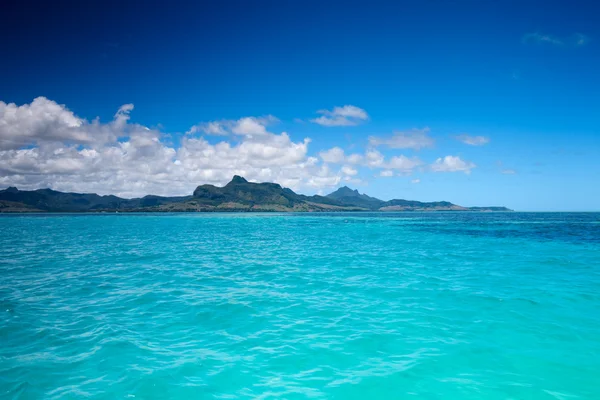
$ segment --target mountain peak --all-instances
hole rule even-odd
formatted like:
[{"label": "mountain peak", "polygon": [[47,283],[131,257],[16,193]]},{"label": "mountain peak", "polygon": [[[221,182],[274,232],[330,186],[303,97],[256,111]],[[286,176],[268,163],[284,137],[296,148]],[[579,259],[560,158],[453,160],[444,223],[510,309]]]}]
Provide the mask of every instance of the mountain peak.
[{"label": "mountain peak", "polygon": [[326,196],[331,197],[357,197],[362,195],[356,189],[352,189],[347,186],[343,186]]},{"label": "mountain peak", "polygon": [[230,183],[242,184],[240,183],[248,183],[248,181],[244,178],[238,175],[234,175]]},{"label": "mountain peak", "polygon": [[346,186],[344,186],[331,193],[326,196],[332,199],[346,203],[353,206],[361,207],[367,209],[378,209],[384,202],[376,198],[371,197],[365,194],[361,194],[355,188],[354,190]]},{"label": "mountain peak", "polygon": [[331,194],[336,193],[340,195],[347,196],[357,196],[361,194],[355,189],[351,189],[347,186],[343,186]]}]

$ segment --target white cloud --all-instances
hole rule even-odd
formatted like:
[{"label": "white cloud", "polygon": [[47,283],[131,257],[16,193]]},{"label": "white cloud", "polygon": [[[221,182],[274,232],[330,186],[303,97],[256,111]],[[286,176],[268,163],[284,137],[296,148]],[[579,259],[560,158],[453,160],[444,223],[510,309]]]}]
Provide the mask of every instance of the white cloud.
[{"label": "white cloud", "polygon": [[364,155],[356,153],[346,156],[342,148],[334,147],[319,153],[320,157],[324,162],[334,164],[358,165],[374,169],[380,168],[388,170],[395,170],[405,174],[411,173],[414,169],[424,164],[419,158],[415,157],[410,158],[403,155],[393,156],[388,161],[382,153],[375,149],[367,149]]},{"label": "white cloud", "polygon": [[279,121],[273,115],[268,115],[263,117],[244,117],[237,120],[229,120],[213,121],[205,123],[201,123],[193,126],[187,131],[187,134],[204,133],[208,135],[223,136],[234,134],[243,136],[264,135],[268,135],[267,126]]},{"label": "white cloud", "polygon": [[344,165],[341,170],[343,174],[350,176],[354,176],[358,174],[358,173],[357,169],[347,165]]},{"label": "white cloud", "polygon": [[409,173],[413,171],[417,167],[422,165],[423,163],[421,160],[415,157],[409,158],[403,155],[398,156],[394,156],[385,164],[385,168],[390,169],[398,170],[404,173]]},{"label": "white cloud", "polygon": [[[310,139],[292,140],[286,132],[274,133],[267,128],[278,120],[273,116],[241,118],[237,120],[221,120],[196,125],[173,146],[171,135],[131,122],[133,103],[121,106],[110,121],[102,122],[97,118],[90,121],[76,115],[65,106],[41,97],[28,104],[19,106],[0,102],[0,187],[15,186],[25,190],[46,187],[64,191],[93,192],[131,197],[148,194],[169,195],[188,195],[198,184],[209,183],[220,185],[227,183],[235,173],[253,181],[273,181],[296,190],[318,191],[338,184],[343,181],[358,182],[360,168],[378,169],[380,176],[406,175],[423,168],[424,164],[419,158],[402,155],[386,156],[376,148],[370,147],[363,153],[346,154],[342,148],[336,147],[320,152],[317,158],[309,155]],[[392,147],[416,149],[433,145],[426,129],[396,133],[393,137],[374,142]],[[446,156],[435,161],[428,169],[437,172],[461,171],[469,174],[475,165],[454,156]],[[336,113],[343,118],[357,118],[363,114],[351,108],[341,108]],[[201,134],[226,136],[215,142],[206,140]],[[335,168],[328,165],[341,165]]]},{"label": "white cloud", "polygon": [[382,137],[372,136],[368,139],[371,146],[385,146],[396,149],[406,149],[408,148],[417,150],[424,148],[433,147],[435,140],[428,135],[430,130],[428,127],[421,129],[414,129],[407,131],[394,132],[394,134],[390,137]]},{"label": "white cloud", "polygon": [[412,182],[410,183],[415,184],[419,184],[421,182],[420,179],[414,179],[410,181]]},{"label": "white cloud", "polygon": [[502,174],[513,175],[511,174],[516,174],[516,171],[512,169],[505,169],[501,171]]},{"label": "white cloud", "polygon": [[320,156],[324,162],[338,164],[342,163],[345,161],[345,157],[344,150],[338,147],[334,147],[330,149],[319,153]]},{"label": "white cloud", "polygon": [[117,112],[114,116],[114,122],[116,126],[116,127],[121,128],[125,126],[130,119],[130,114],[133,109],[134,109],[134,105],[132,104],[124,104],[119,108]]},{"label": "white cloud", "polygon": [[[348,155],[345,154],[344,150],[336,146],[327,150],[321,151],[319,154],[322,160],[327,163],[337,164],[341,164],[345,163],[355,165],[361,165],[365,164],[365,155],[355,153]],[[371,157],[380,158],[380,152],[374,152],[376,153],[371,153]]]},{"label": "white cloud", "polygon": [[[323,165],[319,168],[315,170],[313,174],[307,177],[307,185],[316,188],[331,187],[339,184],[341,180],[339,176],[332,174],[332,173],[327,165]],[[294,187],[292,184],[290,187]]]},{"label": "white cloud", "polygon": [[463,172],[470,175],[471,170],[477,166],[471,162],[463,161],[459,156],[450,156],[450,155],[443,158],[438,158],[430,167],[432,171],[437,172]]},{"label": "white cloud", "polygon": [[252,135],[265,135],[268,133],[266,129],[267,124],[272,123],[275,117],[269,116],[263,118],[247,117],[239,119],[232,127],[231,130],[234,134],[247,136]]},{"label": "white cloud", "polygon": [[378,151],[376,150],[367,150],[364,157],[364,165],[365,165],[372,168],[382,167],[384,165],[385,159],[384,155]]},{"label": "white cloud", "polygon": [[364,156],[363,155],[354,153],[346,157],[346,162],[350,163],[351,164],[360,164],[363,162],[364,158]]},{"label": "white cloud", "polygon": [[337,185],[346,172],[331,170],[316,158],[308,155],[309,138],[295,142],[284,132],[278,134],[269,132],[263,127],[274,121],[274,117],[248,117],[222,124],[227,131],[241,136],[241,140],[231,143],[225,140],[211,144],[203,138],[190,135],[183,136],[178,149],[167,143],[163,133],[128,121],[134,105],[127,104],[121,107],[111,122],[101,123],[97,118],[91,122],[78,117],[64,106],[44,98],[37,98],[32,103],[20,106],[0,102],[0,187],[15,186],[25,190],[47,187],[62,191],[93,192],[131,197],[149,194],[168,195],[189,195],[198,184],[209,183],[220,185],[227,183],[235,173],[254,181],[273,181],[294,189],[316,190]]},{"label": "white cloud", "polygon": [[207,123],[195,125],[190,128],[187,133],[192,134],[196,133],[203,132],[208,135],[223,136],[230,134],[225,128],[222,122],[217,121],[213,121]]},{"label": "white cloud", "polygon": [[332,112],[326,111],[321,111],[322,113],[336,116],[340,116],[348,118],[354,118],[362,120],[368,119],[368,115],[365,110],[355,106],[350,105],[346,105],[342,107],[335,107]]},{"label": "white cloud", "polygon": [[566,37],[560,37],[553,35],[547,34],[543,34],[539,32],[534,32],[525,34],[522,38],[522,42],[528,44],[547,44],[557,46],[565,46],[578,47],[586,45],[590,41],[589,37],[583,34],[579,33],[575,33],[570,36]]},{"label": "white cloud", "polygon": [[334,126],[353,126],[369,119],[367,112],[363,109],[352,105],[347,105],[340,107],[336,107],[332,110],[319,110],[316,112],[323,115],[310,121],[323,126],[331,127]]},{"label": "white cloud", "polygon": [[43,97],[37,97],[32,103],[19,106],[13,103],[8,104],[0,101],[0,150],[15,149],[41,141],[69,141],[75,143],[91,143],[94,139],[90,132],[80,129],[85,122],[65,107]]},{"label": "white cloud", "polygon": [[473,146],[481,146],[486,144],[490,142],[490,138],[483,136],[472,136],[465,134],[460,134],[462,135],[455,136],[455,139],[465,144]]}]

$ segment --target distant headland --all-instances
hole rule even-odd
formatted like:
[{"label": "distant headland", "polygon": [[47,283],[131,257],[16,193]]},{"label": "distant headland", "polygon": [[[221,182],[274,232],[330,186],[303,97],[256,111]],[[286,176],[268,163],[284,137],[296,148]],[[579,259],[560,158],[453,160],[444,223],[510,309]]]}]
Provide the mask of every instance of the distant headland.
[{"label": "distant headland", "polygon": [[222,187],[205,184],[197,187],[191,196],[165,197],[150,195],[140,198],[126,199],[111,195],[68,193],[47,189],[23,191],[13,187],[0,191],[0,213],[39,212],[214,212],[241,211],[266,212],[320,212],[353,211],[473,211],[479,212],[490,211],[513,211],[505,207],[463,207],[446,201],[432,202],[422,202],[410,200],[396,199],[385,201],[360,193],[345,186],[325,196],[309,196],[298,194],[288,188],[284,188],[275,183],[254,183],[236,175],[229,183]]}]

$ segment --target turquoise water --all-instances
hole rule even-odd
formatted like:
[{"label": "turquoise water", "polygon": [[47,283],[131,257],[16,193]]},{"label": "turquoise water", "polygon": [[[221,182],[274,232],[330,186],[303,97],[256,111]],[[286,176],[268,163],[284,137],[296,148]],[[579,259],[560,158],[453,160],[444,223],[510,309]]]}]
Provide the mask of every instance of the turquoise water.
[{"label": "turquoise water", "polygon": [[394,214],[279,215],[269,214],[92,215],[0,216],[0,398],[53,399],[63,398],[136,399],[250,398],[425,399],[600,399],[600,214],[521,214],[400,213]]}]

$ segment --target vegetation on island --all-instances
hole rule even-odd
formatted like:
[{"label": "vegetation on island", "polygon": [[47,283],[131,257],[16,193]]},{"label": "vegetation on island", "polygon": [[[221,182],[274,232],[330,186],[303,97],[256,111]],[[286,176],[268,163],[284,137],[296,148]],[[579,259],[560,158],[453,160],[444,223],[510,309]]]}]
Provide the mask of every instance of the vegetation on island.
[{"label": "vegetation on island", "polygon": [[68,193],[47,189],[23,191],[13,187],[0,191],[0,212],[179,212],[211,212],[234,211],[278,212],[370,211],[512,211],[504,207],[464,207],[444,201],[436,202],[423,202],[399,199],[385,201],[360,193],[345,186],[325,196],[309,196],[298,194],[288,188],[284,188],[276,183],[254,183],[236,175],[229,183],[222,187],[205,184],[197,187],[191,196],[169,197],[149,195],[141,198],[127,199],[111,195]]}]

